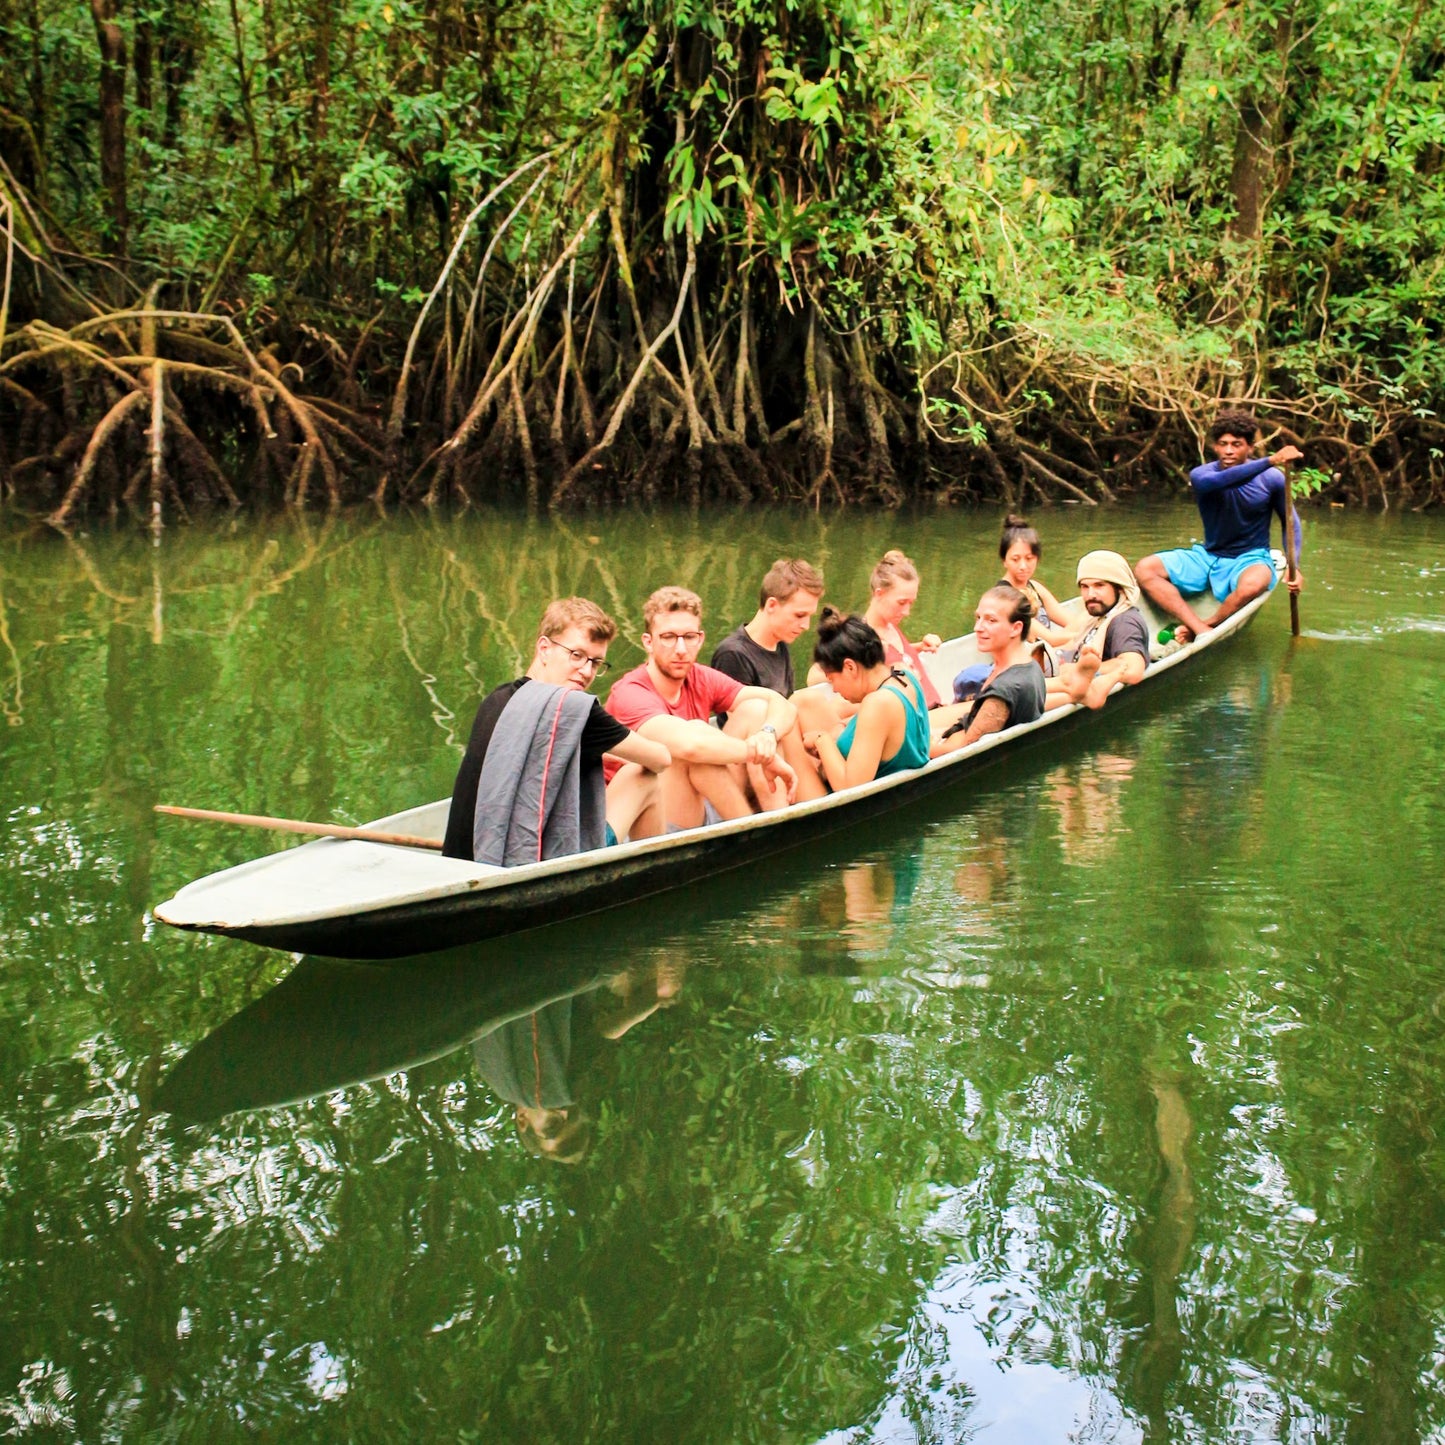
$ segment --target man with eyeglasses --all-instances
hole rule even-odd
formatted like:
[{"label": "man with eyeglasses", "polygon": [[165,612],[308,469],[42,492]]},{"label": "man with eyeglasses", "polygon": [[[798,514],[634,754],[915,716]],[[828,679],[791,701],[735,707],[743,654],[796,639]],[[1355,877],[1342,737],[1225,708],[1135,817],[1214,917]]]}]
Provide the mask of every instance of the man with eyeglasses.
[{"label": "man with eyeglasses", "polygon": [[[617,631],[615,622],[596,604],[584,598],[574,597],[551,602],[542,619],[532,662],[524,676],[494,689],[480,704],[455,784],[443,849],[444,856],[472,860],[476,803],[483,765],[500,717],[515,694],[531,680],[584,692],[607,667],[606,652]],[[606,793],[607,844],[662,832],[659,776],[672,760],[665,745],[636,735],[607,712],[596,698],[581,732],[580,759],[583,768],[601,767],[605,754],[617,763],[609,772]]]},{"label": "man with eyeglasses", "polygon": [[[673,760],[662,776],[662,806],[669,830],[697,827],[705,822],[746,817],[760,807],[768,811],[796,800],[799,774],[784,752],[801,744],[796,728],[796,710],[790,701],[767,688],[745,685],[696,660],[705,637],[701,624],[702,603],[695,592],[676,586],[658,589],[645,602],[642,642],[649,660],[620,678],[608,697],[607,710],[641,737],[665,745]],[[727,714],[725,728],[712,727],[709,720],[714,714]]]}]

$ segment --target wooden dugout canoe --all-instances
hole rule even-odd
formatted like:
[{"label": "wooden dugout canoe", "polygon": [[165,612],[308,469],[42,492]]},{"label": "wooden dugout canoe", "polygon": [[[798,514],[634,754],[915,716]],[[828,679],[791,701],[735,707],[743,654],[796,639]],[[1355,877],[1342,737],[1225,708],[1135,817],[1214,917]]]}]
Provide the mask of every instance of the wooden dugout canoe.
[{"label": "wooden dugout canoe", "polygon": [[[196,880],[153,911],[157,920],[181,929],[221,934],[276,948],[340,958],[387,959],[440,950],[609,909],[754,863],[890,812],[949,787],[1015,749],[1036,744],[1097,715],[1072,705],[996,734],[920,768],[775,812],[512,868],[498,868],[445,858],[435,853],[365,841],[324,839],[268,855]],[[1156,682],[1238,635],[1273,593],[1255,599],[1217,629],[1155,661],[1129,695],[1152,693]],[[381,818],[366,826],[440,840],[445,833],[449,799]],[[979,659],[972,634],[952,640],[926,662],[940,693],[949,697],[954,674]],[[1147,602],[1140,602],[1152,635],[1164,624]],[[1117,690],[1108,707],[1117,707],[1124,693]]]}]

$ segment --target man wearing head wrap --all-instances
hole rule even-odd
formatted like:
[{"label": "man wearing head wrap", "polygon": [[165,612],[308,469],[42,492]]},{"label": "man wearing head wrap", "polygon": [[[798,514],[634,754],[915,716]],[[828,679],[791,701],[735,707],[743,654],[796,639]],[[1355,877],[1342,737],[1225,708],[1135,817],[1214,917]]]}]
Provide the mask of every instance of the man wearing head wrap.
[{"label": "man wearing head wrap", "polygon": [[1078,563],[1077,582],[1090,622],[1069,648],[1059,653],[1057,675],[1047,681],[1046,711],[1077,702],[1096,709],[1103,706],[1115,684],[1133,685],[1142,679],[1149,663],[1148,627],[1138,607],[1139,587],[1127,560],[1116,552],[1101,550],[1086,554]]}]

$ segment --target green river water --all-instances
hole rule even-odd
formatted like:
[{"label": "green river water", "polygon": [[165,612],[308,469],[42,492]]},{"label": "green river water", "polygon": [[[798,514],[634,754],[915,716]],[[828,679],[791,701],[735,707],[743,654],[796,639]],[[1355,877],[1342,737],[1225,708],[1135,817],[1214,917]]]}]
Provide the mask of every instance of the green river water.
[{"label": "green river water", "polygon": [[[631,664],[646,591],[680,581],[704,595],[712,641],[751,612],[757,578],[774,556],[795,551],[825,569],[832,599],[861,604],[871,561],[900,544],[924,573],[913,632],[955,633],[996,571],[994,513],[822,514],[742,509],[533,520],[511,515],[215,520],[164,533],[0,531],[0,1434],[31,1440],[694,1442],[1445,1440],[1445,807],[1445,520],[1310,510],[1301,641],[1291,644],[1282,591],[1245,634],[1202,663],[915,810],[673,897],[396,967],[336,964],[166,930],[146,911],[192,878],[282,844],[281,838],[156,817],[159,801],[354,823],[446,794],[478,697],[525,666],[540,608],[552,594],[591,594],[623,624],[613,662]],[[1045,580],[1066,595],[1072,557],[1098,544],[1136,555],[1198,532],[1188,507],[1042,513]],[[518,1135],[507,1065],[526,1058],[578,1123],[565,1163],[536,1156]]]}]

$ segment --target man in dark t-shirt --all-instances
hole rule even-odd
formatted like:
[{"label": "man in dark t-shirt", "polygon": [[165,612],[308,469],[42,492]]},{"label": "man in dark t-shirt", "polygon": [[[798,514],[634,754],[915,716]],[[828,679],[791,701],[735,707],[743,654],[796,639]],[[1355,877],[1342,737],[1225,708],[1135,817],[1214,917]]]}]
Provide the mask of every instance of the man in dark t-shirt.
[{"label": "man in dark t-shirt", "polygon": [[[543,617],[532,663],[524,676],[496,687],[480,704],[455,783],[443,848],[444,856],[471,860],[477,795],[485,757],[499,719],[516,692],[532,680],[584,691],[607,666],[606,650],[616,631],[615,623],[595,604],[583,598],[568,598],[551,603]],[[658,775],[672,760],[665,746],[637,735],[609,714],[595,698],[581,737],[581,766],[602,768],[604,754],[620,760],[621,765],[607,787],[607,824],[610,842],[661,832],[662,820],[658,804]]]},{"label": "man in dark t-shirt", "polygon": [[[801,559],[778,559],[766,573],[760,586],[759,607],[753,619],[727,635],[716,647],[710,665],[744,686],[764,687],[788,699],[795,689],[791,645],[808,629],[824,589],[823,576]],[[719,719],[725,726],[725,714]]]},{"label": "man in dark t-shirt", "polygon": [[1070,704],[1101,708],[1116,684],[1133,685],[1142,679],[1150,661],[1148,626],[1138,607],[1139,587],[1127,562],[1119,553],[1101,550],[1087,554],[1078,564],[1078,589],[1091,623],[1069,648],[1058,653],[1058,673],[1047,681],[1047,711]]}]

